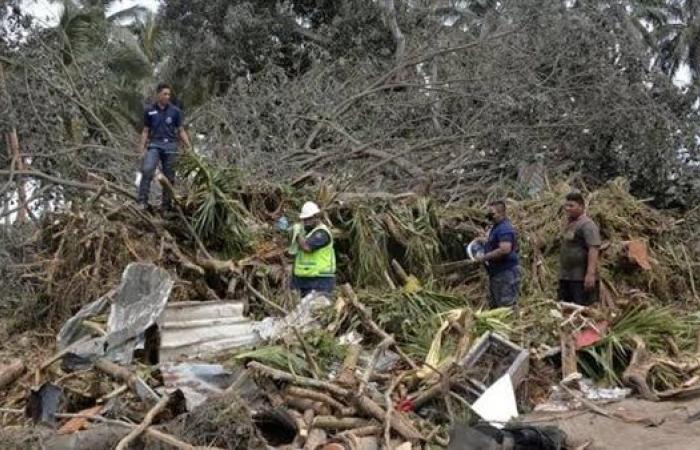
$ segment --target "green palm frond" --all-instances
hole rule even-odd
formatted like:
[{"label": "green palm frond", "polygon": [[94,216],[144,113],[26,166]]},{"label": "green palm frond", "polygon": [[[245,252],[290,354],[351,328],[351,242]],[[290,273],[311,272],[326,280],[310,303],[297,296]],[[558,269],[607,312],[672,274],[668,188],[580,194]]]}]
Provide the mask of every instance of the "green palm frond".
[{"label": "green palm frond", "polygon": [[580,350],[586,355],[590,356],[591,362],[580,358],[579,361],[587,376],[597,379],[603,379],[610,383],[619,384],[621,375],[627,365],[634,348],[633,337],[638,335],[644,341],[648,350],[653,353],[663,351],[667,345],[666,339],[670,337],[675,341],[681,350],[689,350],[694,343],[692,330],[697,326],[697,319],[691,316],[687,317],[679,316],[672,308],[638,305],[628,309],[612,326],[607,335],[593,346]]},{"label": "green palm frond", "polygon": [[215,167],[200,156],[192,152],[188,152],[181,160],[180,166],[184,174],[184,178],[189,180],[190,187],[187,202],[187,208],[193,210],[192,214],[193,224],[196,231],[202,239],[217,246],[225,256],[240,255],[250,244],[250,231],[248,227],[249,213],[237,198],[237,192],[239,185],[239,176],[235,169],[230,167]]},{"label": "green palm frond", "polygon": [[364,286],[379,286],[385,284],[384,273],[388,271],[389,257],[385,232],[375,214],[367,208],[359,207],[354,212],[350,225],[352,264],[353,279],[356,284]]},{"label": "green palm frond", "polygon": [[64,42],[64,60],[68,65],[78,56],[89,52],[95,48],[100,47],[105,40],[107,26],[103,11],[98,8],[81,8],[78,4],[71,0],[64,0],[62,13],[59,18],[58,29]]}]

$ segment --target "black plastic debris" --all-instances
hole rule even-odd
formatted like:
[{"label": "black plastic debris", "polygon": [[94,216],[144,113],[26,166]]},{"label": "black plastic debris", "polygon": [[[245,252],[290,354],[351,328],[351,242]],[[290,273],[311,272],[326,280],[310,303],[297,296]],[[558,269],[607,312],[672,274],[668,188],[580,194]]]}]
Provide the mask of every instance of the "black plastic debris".
[{"label": "black plastic debris", "polygon": [[566,450],[566,434],[556,426],[549,426],[539,427],[527,425],[519,425],[515,424],[499,429],[487,423],[479,423],[471,427],[465,424],[456,424],[450,433],[450,442],[447,450],[503,450],[507,449],[520,450]]},{"label": "black plastic debris", "polygon": [[58,385],[46,382],[37,389],[31,389],[25,411],[26,415],[33,420],[34,423],[47,425],[53,427],[57,426],[56,415],[59,410],[63,396],[63,391]]}]

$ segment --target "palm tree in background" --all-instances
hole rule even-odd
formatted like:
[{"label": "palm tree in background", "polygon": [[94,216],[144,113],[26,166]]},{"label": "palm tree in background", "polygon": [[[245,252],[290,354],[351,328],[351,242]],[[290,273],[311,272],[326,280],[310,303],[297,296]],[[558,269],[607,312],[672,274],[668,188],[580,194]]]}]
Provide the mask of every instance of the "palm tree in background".
[{"label": "palm tree in background", "polygon": [[123,129],[127,127],[137,127],[140,122],[144,100],[153,83],[155,70],[162,46],[162,33],[159,33],[154,14],[149,9],[137,5],[108,15],[108,10],[114,1],[91,0],[79,3],[74,0],[62,0],[62,9],[56,29],[61,37],[63,63],[67,71],[75,73],[80,71],[81,62],[88,61],[94,58],[106,58],[106,65],[110,73],[105,79],[109,86],[105,86],[105,91],[112,93],[99,110],[99,115],[108,126]]},{"label": "palm tree in background", "polygon": [[639,0],[636,14],[637,18],[649,26],[642,28],[646,40],[658,54],[654,64],[662,71],[669,76],[674,76],[685,63],[689,66],[693,79],[697,78],[700,71],[700,0]]}]

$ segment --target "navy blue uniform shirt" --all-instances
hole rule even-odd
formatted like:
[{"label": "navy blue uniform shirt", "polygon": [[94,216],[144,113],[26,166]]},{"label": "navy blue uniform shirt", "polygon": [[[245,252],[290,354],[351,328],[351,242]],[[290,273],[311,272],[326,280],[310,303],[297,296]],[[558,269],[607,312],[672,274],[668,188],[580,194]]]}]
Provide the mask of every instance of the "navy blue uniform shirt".
[{"label": "navy blue uniform shirt", "polygon": [[149,147],[152,146],[166,150],[170,150],[175,151],[176,149],[178,134],[178,130],[182,125],[182,113],[180,109],[172,104],[168,104],[165,108],[161,108],[157,102],[148,106],[144,112],[144,126],[149,128]]},{"label": "navy blue uniform shirt", "polygon": [[512,245],[512,251],[506,256],[496,260],[490,260],[486,267],[489,274],[496,274],[515,267],[519,265],[517,234],[512,224],[508,219],[505,219],[494,225],[491,229],[485,247],[485,253],[488,253],[498,248],[500,242],[510,242]]}]

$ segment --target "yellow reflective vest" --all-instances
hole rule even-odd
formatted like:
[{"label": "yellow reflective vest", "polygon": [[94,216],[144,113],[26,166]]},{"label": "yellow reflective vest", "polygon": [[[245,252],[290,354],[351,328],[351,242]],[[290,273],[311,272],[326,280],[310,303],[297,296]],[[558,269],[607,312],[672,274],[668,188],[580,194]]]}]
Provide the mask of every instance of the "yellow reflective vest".
[{"label": "yellow reflective vest", "polygon": [[320,224],[305,236],[307,240],[317,231],[322,230],[328,233],[330,239],[328,244],[311,252],[305,252],[300,249],[296,252],[293,274],[298,277],[334,277],[336,270],[336,260],[334,248],[334,244],[331,230],[323,224]]}]

